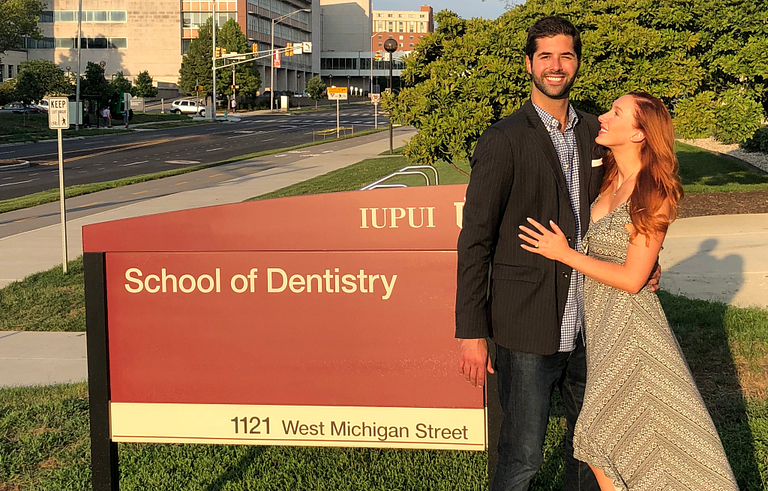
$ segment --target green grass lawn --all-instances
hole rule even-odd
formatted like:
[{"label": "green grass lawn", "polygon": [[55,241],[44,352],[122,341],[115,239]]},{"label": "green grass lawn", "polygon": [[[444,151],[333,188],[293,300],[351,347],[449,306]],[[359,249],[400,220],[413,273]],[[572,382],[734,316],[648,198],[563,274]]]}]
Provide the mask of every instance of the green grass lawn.
[{"label": "green grass lawn", "polygon": [[768,175],[759,173],[745,166],[712,153],[687,144],[676,142],[675,149],[680,166],[680,175],[685,193],[732,192],[750,191],[768,189]]},{"label": "green grass lawn", "polygon": [[[485,453],[411,450],[137,444],[119,444],[121,486],[122,490],[383,490],[479,490],[484,489],[486,466]],[[768,481],[768,405],[765,394],[768,365],[768,310],[732,308],[719,303],[691,300],[661,292],[660,297],[715,422],[742,490],[764,490]],[[0,389],[0,490],[90,490],[90,451],[87,384],[81,383],[42,387]],[[544,449],[544,466],[531,489],[553,491],[561,489],[563,476],[562,452],[565,422],[559,398],[555,396]]]},{"label": "green grass lawn", "polygon": [[[337,449],[323,448],[128,444],[120,444],[121,490],[141,490],[483,490],[487,463],[484,453],[408,450]],[[762,490],[768,482],[768,404],[765,397],[768,384],[768,310],[741,309],[714,302],[693,300],[660,292],[660,298],[716,424],[742,490]],[[90,455],[87,386],[83,383],[46,387],[1,389],[0,394],[0,491],[21,490],[90,490]],[[36,274],[0,290],[0,330],[84,330],[82,259],[69,263],[70,274],[62,275],[60,267]],[[408,164],[402,156],[373,158],[257,198],[258,199],[356,189]],[[544,448],[544,466],[531,489],[550,491],[561,489],[563,476],[562,448],[565,425],[563,408],[556,395]],[[465,182],[465,177],[446,163],[437,166],[442,183]],[[419,176],[408,176],[402,179],[422,181]]]}]

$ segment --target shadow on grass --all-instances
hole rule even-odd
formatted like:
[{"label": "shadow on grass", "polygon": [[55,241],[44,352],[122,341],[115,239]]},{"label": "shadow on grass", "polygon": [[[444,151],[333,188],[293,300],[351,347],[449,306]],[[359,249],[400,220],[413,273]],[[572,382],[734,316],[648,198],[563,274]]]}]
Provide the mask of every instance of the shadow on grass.
[{"label": "shadow on grass", "polygon": [[683,186],[695,184],[710,186],[762,184],[768,184],[768,175],[760,174],[738,163],[708,152],[688,146],[678,144],[676,152],[680,166],[680,175]]}]

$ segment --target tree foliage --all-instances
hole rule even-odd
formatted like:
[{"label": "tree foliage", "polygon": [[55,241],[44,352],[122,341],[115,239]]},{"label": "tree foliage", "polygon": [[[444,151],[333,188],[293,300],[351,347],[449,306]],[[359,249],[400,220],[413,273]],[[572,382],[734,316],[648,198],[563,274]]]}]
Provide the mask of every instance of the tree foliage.
[{"label": "tree foliage", "polygon": [[[217,34],[217,44],[229,52],[246,53],[251,52],[248,42],[239,25],[234,19],[229,19],[221,28]],[[261,79],[254,62],[237,65],[235,69],[235,79],[238,86],[237,94],[255,96],[261,85]],[[233,91],[231,87],[232,83],[232,69],[222,69],[217,71],[217,89],[226,95],[232,95]]]},{"label": "tree foliage", "polygon": [[322,81],[320,77],[316,76],[308,81],[305,91],[310,98],[316,101],[316,108],[317,106],[317,101],[319,101],[327,87]]},{"label": "tree foliage", "polygon": [[157,88],[153,86],[153,79],[146,70],[137,75],[134,81],[134,86],[132,95],[139,97],[156,97],[158,93]]},{"label": "tree foliage", "polygon": [[14,95],[16,99],[28,104],[41,100],[47,95],[69,95],[72,91],[72,87],[64,71],[58,66],[52,62],[45,60],[32,60],[23,62],[19,66],[19,71],[16,79]]},{"label": "tree foliage", "polygon": [[43,2],[39,0],[0,0],[0,55],[8,50],[22,47],[23,37],[29,36],[38,40],[42,37],[38,24],[39,17],[45,7]]},{"label": "tree foliage", "polygon": [[95,100],[100,104],[107,104],[114,92],[105,77],[105,73],[104,68],[97,64],[89,61],[86,66],[84,77],[81,81],[81,95]]},{"label": "tree foliage", "polygon": [[[212,66],[212,21],[210,17],[198,30],[198,37],[191,41],[188,51],[184,56],[180,72],[179,87],[187,93],[195,93],[194,87],[197,83],[204,88],[200,94],[206,98],[212,95],[213,89]],[[250,51],[247,40],[236,21],[230,18],[217,32],[217,46],[225,48],[229,52],[245,53]],[[246,63],[236,66],[236,84],[239,85],[238,94],[254,95],[261,85],[261,79],[254,63]],[[232,69],[217,69],[217,95],[232,95]]]},{"label": "tree foliage", "polygon": [[527,28],[542,16],[558,14],[566,17],[581,30],[583,45],[582,66],[570,97],[575,106],[598,115],[609,108],[613,100],[632,90],[645,90],[663,99],[675,116],[677,129],[684,136],[714,135],[724,141],[743,141],[754,133],[768,104],[768,12],[757,0],[585,0],[529,0],[524,4],[516,6],[496,20],[462,19],[452,12],[442,11],[436,15],[437,30],[423,38],[406,61],[406,67],[402,74],[403,89],[397,96],[384,97],[384,107],[392,112],[393,119],[421,130],[406,147],[405,153],[411,160],[433,164],[439,159],[450,161],[467,159],[481,133],[492,124],[521,106],[530,94],[530,79],[525,69],[524,50]]},{"label": "tree foliage", "polygon": [[111,91],[116,94],[131,93],[133,88],[131,81],[127,79],[124,75],[122,71],[117,71],[119,72],[115,73],[109,84]]}]

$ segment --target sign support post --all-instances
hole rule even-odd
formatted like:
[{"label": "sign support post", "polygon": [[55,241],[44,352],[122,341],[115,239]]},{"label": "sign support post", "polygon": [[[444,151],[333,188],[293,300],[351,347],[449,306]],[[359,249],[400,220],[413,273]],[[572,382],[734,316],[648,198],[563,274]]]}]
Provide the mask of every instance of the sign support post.
[{"label": "sign support post", "polygon": [[340,135],[340,100],[348,100],[348,87],[331,87],[327,89],[327,91],[329,100],[336,100],[337,106],[337,113],[336,138],[338,139]]},{"label": "sign support post", "polygon": [[65,203],[64,173],[63,162],[63,148],[62,129],[68,129],[70,125],[69,110],[69,100],[65,97],[58,97],[49,99],[49,129],[57,129],[59,176],[60,198],[61,231],[62,237],[62,253],[63,261],[62,265],[64,274],[68,273],[67,262],[68,259],[67,246],[66,212]]}]

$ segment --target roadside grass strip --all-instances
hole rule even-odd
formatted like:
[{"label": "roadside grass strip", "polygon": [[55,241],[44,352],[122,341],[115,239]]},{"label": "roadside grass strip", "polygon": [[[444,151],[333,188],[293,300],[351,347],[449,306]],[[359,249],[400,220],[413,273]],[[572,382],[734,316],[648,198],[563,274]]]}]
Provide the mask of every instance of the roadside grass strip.
[{"label": "roadside grass strip", "polygon": [[[165,490],[347,490],[351,491],[396,490],[486,490],[486,453],[420,450],[134,444],[118,444],[122,491]],[[768,479],[768,310],[738,308],[719,303],[689,299],[663,292],[658,294],[717,427],[742,490],[765,490]],[[87,383],[0,389],[0,490],[36,490],[90,491],[90,450]],[[85,331],[82,258],[69,263],[70,274],[63,275],[60,265],[0,289],[0,330]],[[253,199],[260,199],[357,189],[408,164],[404,157],[373,158]],[[544,464],[531,489],[553,491],[562,489],[564,469],[563,451],[566,426],[563,405],[555,393],[544,446]],[[442,183],[465,182],[465,177],[444,162],[437,165]],[[419,185],[424,179],[418,176],[404,176]]]},{"label": "roadside grass strip", "polygon": [[[209,164],[205,164],[161,172],[145,174],[121,179],[97,183],[70,186],[65,188],[65,197],[70,198],[119,187],[178,175],[258,157],[282,153],[313,146],[367,135],[385,130],[366,130],[350,136],[337,139],[331,138],[324,141],[312,142],[291,147],[252,153]],[[59,189],[52,189],[45,191],[39,192],[24,196],[0,201],[0,213],[12,211],[57,201],[59,200]]]}]

